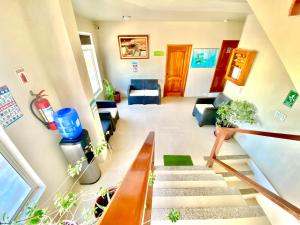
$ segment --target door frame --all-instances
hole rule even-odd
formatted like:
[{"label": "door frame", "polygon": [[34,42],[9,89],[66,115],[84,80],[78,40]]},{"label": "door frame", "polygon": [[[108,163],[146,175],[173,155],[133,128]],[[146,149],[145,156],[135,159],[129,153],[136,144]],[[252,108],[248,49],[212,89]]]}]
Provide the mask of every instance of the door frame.
[{"label": "door frame", "polygon": [[[221,60],[221,52],[223,48],[224,44],[225,41],[228,42],[234,42],[238,41],[237,46],[238,46],[240,40],[226,40],[222,40],[222,42],[219,52],[219,54],[215,69],[211,83],[209,91],[209,93],[213,93],[213,86],[216,74],[217,69],[219,64]],[[224,89],[226,85],[227,80],[225,78],[225,73],[224,76],[224,85],[223,92],[224,90]],[[230,58],[231,56],[229,56],[228,63],[229,63]],[[231,53],[229,54],[231,55]],[[227,65],[228,67],[228,64]]]},{"label": "door frame", "polygon": [[192,51],[192,44],[167,44],[166,57],[165,75],[164,89],[163,96],[166,97],[166,85],[168,64],[169,56],[168,51],[169,47],[174,46],[183,46],[187,47],[187,56],[185,59],[183,71],[183,82],[181,85],[181,89],[182,93],[179,96],[183,97],[185,92],[187,78],[189,70],[190,64],[191,55]]}]

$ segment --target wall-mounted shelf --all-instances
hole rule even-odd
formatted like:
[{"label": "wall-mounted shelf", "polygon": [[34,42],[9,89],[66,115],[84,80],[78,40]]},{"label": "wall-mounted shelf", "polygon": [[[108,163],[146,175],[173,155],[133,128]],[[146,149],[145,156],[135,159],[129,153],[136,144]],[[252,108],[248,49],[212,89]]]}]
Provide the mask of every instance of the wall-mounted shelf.
[{"label": "wall-mounted shelf", "polygon": [[289,12],[289,16],[293,16],[300,15],[300,0],[294,0],[292,4]]},{"label": "wall-mounted shelf", "polygon": [[225,78],[239,86],[244,86],[244,83],[245,84],[252,66],[252,64],[256,55],[256,51],[251,51],[240,49],[234,49],[232,52],[230,60],[228,65],[226,74]]}]

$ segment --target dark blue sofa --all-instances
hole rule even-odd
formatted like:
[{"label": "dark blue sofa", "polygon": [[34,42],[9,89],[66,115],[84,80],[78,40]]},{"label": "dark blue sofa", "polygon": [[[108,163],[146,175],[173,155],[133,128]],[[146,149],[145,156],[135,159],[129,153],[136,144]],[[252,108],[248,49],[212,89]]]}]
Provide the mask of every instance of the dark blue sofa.
[{"label": "dark blue sofa", "polygon": [[127,91],[128,97],[128,103],[129,105],[136,104],[160,104],[161,102],[161,89],[157,79],[131,79],[131,82],[129,86]]}]

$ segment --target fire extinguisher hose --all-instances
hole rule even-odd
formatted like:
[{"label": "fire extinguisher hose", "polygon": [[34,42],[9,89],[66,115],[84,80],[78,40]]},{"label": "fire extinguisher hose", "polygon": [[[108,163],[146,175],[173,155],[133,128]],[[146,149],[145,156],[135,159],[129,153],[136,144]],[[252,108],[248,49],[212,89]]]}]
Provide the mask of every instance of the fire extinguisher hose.
[{"label": "fire extinguisher hose", "polygon": [[32,113],[42,124],[48,128],[48,124],[39,117],[35,112],[33,108],[34,102],[35,104],[36,99],[33,99],[30,104],[30,109]]}]

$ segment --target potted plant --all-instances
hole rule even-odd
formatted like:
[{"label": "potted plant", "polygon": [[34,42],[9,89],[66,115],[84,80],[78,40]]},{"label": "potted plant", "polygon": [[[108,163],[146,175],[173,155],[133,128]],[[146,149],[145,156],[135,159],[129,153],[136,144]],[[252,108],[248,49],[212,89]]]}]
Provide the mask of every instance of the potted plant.
[{"label": "potted plant", "polygon": [[105,208],[109,203],[111,200],[111,199],[116,191],[117,187],[106,188],[100,187],[97,193],[99,196],[96,201],[94,209],[95,209],[94,212],[95,217],[98,218],[101,216]]},{"label": "potted plant", "polygon": [[[256,108],[253,104],[246,101],[239,100],[235,100],[228,104],[223,104],[218,108],[217,113],[217,118],[215,134],[217,136],[219,132],[220,132],[218,128],[224,127],[229,128],[234,128],[238,127],[237,123],[242,123],[255,124],[256,122]],[[227,133],[225,140],[231,139],[234,134],[234,132],[230,133]]]},{"label": "potted plant", "polygon": [[105,80],[104,78],[103,83],[105,90],[105,99],[109,100],[113,100],[117,103],[120,103],[121,98],[120,93],[120,92],[115,90],[115,89],[110,82],[106,79]]}]

